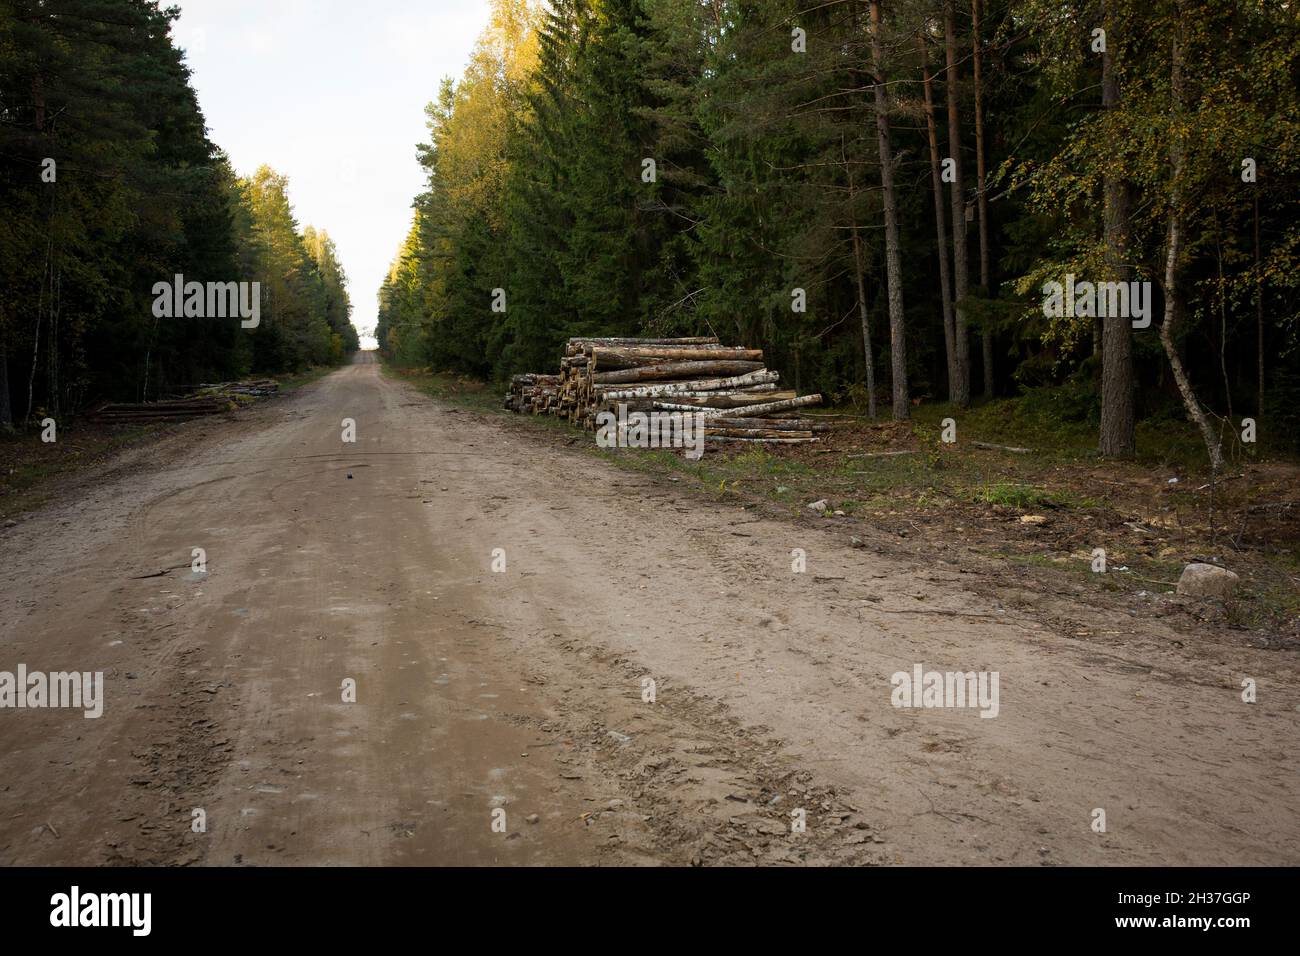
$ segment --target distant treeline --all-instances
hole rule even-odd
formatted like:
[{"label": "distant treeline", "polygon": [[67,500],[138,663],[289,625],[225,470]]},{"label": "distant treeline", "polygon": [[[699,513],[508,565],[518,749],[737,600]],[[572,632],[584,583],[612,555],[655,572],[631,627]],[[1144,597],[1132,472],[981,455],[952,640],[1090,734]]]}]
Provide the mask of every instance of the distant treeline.
[{"label": "distant treeline", "polygon": [[[561,342],[572,334],[717,333],[725,342],[762,348],[795,389],[818,390],[905,418],[912,400],[975,400],[1051,385],[1064,415],[1095,424],[1104,454],[1132,454],[1136,419],[1168,416],[1196,421],[1214,460],[1250,414],[1271,437],[1300,434],[1300,370],[1296,361],[1300,276],[1300,20],[1295,5],[1261,0],[830,0],[552,0],[547,9],[526,0],[495,0],[492,20],[461,80],[447,80],[428,110],[430,141],[418,147],[429,185],[416,200],[413,225],[380,292],[378,338],[394,359],[483,376],[553,368]],[[1130,288],[1146,314],[1098,316],[1098,297],[1118,310]],[[1047,310],[1044,286],[1075,281]],[[1126,283],[1096,297],[1085,283]]]},{"label": "distant treeline", "polygon": [[[205,382],[339,361],[358,346],[343,276],[333,244],[324,230],[298,229],[289,204],[286,179],[264,166],[248,179],[237,178],[225,156],[210,142],[182,54],[168,33],[177,11],[143,0],[0,0],[0,427],[34,417],[70,414],[98,399],[150,400]],[[261,283],[259,327],[242,329],[238,318],[156,316],[154,286],[179,274],[188,282]]]}]

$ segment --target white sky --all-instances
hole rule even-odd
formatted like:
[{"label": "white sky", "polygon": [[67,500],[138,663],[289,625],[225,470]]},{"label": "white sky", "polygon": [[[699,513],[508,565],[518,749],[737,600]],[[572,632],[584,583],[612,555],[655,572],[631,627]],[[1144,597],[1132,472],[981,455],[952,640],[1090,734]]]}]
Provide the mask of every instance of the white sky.
[{"label": "white sky", "polygon": [[174,26],[175,41],[184,49],[212,140],[227,152],[237,172],[246,176],[264,162],[289,178],[290,196],[299,224],[325,228],[335,242],[348,278],[354,325],[365,332],[374,329],[377,291],[410,224],[412,201],[425,182],[415,156],[416,143],[426,140],[424,106],[435,97],[442,76],[459,77],[489,16],[487,0],[174,0],[183,13]]}]

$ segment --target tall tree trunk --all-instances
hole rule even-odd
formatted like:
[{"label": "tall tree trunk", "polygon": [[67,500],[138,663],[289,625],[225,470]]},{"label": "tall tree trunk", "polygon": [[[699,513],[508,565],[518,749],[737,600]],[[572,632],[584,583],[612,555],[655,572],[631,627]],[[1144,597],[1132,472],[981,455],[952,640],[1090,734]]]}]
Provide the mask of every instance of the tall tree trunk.
[{"label": "tall tree trunk", "polygon": [[875,375],[868,309],[866,302],[863,257],[857,222],[856,199],[856,190],[851,167],[847,159],[844,136],[841,135],[841,153],[849,188],[850,223],[854,261],[854,268],[863,342],[866,376],[866,385],[868,392],[868,414],[873,422],[877,414],[875,384]]},{"label": "tall tree trunk", "polygon": [[865,296],[864,272],[860,237],[855,223],[852,228],[857,292],[863,340],[866,369],[866,385],[868,392],[868,415],[873,422],[877,416],[875,375],[868,309]]},{"label": "tall tree trunk", "polygon": [[1223,467],[1224,461],[1220,442],[1190,383],[1173,339],[1174,329],[1183,312],[1182,291],[1179,285],[1184,231],[1184,216],[1182,194],[1182,180],[1185,158],[1183,135],[1178,126],[1181,121],[1184,93],[1184,81],[1182,69],[1183,48],[1181,43],[1182,21],[1176,21],[1171,60],[1171,108],[1172,116],[1170,149],[1171,179],[1167,218],[1166,257],[1164,280],[1165,314],[1160,333],[1160,338],[1187,413],[1201,431],[1213,471],[1217,473]]},{"label": "tall tree trunk", "polygon": [[42,74],[36,73],[32,79],[31,85],[34,123],[34,127],[37,132],[43,134],[45,130],[47,115],[47,107]]},{"label": "tall tree trunk", "polygon": [[[988,227],[988,209],[986,193],[986,174],[983,111],[982,63],[981,0],[971,0],[973,59],[973,80],[975,121],[977,180],[977,209],[980,257],[980,282],[987,296],[992,297]],[[982,331],[983,373],[983,395],[990,400],[994,394],[993,334],[986,317]]]},{"label": "tall tree trunk", "polygon": [[[53,221],[53,193],[51,193],[51,203],[46,235],[47,245],[44,268],[38,293],[38,300],[33,335],[33,350],[31,371],[29,376],[26,415],[23,422],[31,420],[34,403],[34,386],[39,356],[39,343],[44,307],[45,286],[51,266]],[[46,101],[44,92],[42,75],[38,73],[33,77],[31,84],[34,115],[34,125],[37,133],[44,135],[46,123]]]},{"label": "tall tree trunk", "polygon": [[8,431],[12,425],[12,415],[7,362],[7,337],[2,319],[0,319],[0,431]]},{"label": "tall tree trunk", "polygon": [[921,58],[930,161],[941,291],[942,312],[947,368],[949,400],[956,402],[956,388],[959,375],[955,347],[954,317],[951,290],[947,230],[934,104],[932,90],[933,83],[930,71],[925,38],[918,33],[917,42]]},{"label": "tall tree trunk", "polygon": [[908,419],[910,415],[909,394],[907,378],[905,322],[903,307],[901,264],[894,178],[894,166],[888,117],[888,105],[884,86],[882,45],[880,40],[881,20],[878,0],[870,0],[871,44],[876,118],[885,222],[886,264],[891,341],[892,394],[892,418],[899,421]]},{"label": "tall tree trunk", "polygon": [[960,124],[958,100],[958,72],[956,55],[954,0],[945,0],[943,10],[946,64],[946,83],[950,157],[953,162],[954,179],[951,185],[954,291],[954,333],[958,372],[954,400],[961,408],[969,405],[971,372],[967,323],[963,301],[968,293],[968,272],[964,192],[960,151]]},{"label": "tall tree trunk", "polygon": [[1228,372],[1226,351],[1227,333],[1226,287],[1224,281],[1224,259],[1221,224],[1216,211],[1215,218],[1215,238],[1216,262],[1218,277],[1218,292],[1220,319],[1219,346],[1220,369],[1223,381],[1225,406],[1229,422],[1234,419],[1231,379]]},{"label": "tall tree trunk", "polygon": [[1263,414],[1265,394],[1265,353],[1263,291],[1261,264],[1261,255],[1258,193],[1254,200],[1254,252],[1257,281],[1256,296],[1258,386],[1257,415]]},{"label": "tall tree trunk", "polygon": [[39,345],[42,321],[45,309],[45,290],[51,262],[53,242],[52,238],[53,220],[52,214],[47,230],[47,245],[45,261],[39,290],[35,324],[33,331],[33,345],[32,362],[28,384],[27,405],[24,422],[31,421],[34,404],[34,385],[39,361]]},{"label": "tall tree trunk", "polygon": [[[1106,457],[1131,457],[1135,451],[1135,406],[1131,319],[1126,316],[1108,316],[1102,319],[1102,399],[1099,445],[1100,454]],[[1118,169],[1108,167],[1103,184],[1106,281],[1128,281],[1128,258],[1129,187]],[[1110,45],[1102,56],[1102,104],[1105,111],[1113,111],[1119,108],[1120,90]],[[1109,39],[1112,35],[1108,18],[1108,6],[1103,6],[1103,25]]]},{"label": "tall tree trunk", "polygon": [[60,396],[61,383],[59,377],[59,333],[58,324],[61,302],[61,267],[52,262],[49,295],[49,337],[47,353],[48,380],[47,385],[47,411],[53,416],[57,418],[62,410]]}]

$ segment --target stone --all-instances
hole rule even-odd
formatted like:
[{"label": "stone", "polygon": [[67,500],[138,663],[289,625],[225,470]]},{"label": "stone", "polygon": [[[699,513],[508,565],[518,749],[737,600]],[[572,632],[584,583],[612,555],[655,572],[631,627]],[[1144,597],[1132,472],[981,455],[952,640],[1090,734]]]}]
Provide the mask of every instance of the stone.
[{"label": "stone", "polygon": [[1239,583],[1239,577],[1235,573],[1211,564],[1196,562],[1188,564],[1184,569],[1177,584],[1177,594],[1197,598],[1211,598],[1226,600],[1232,597]]},{"label": "stone", "polygon": [[805,505],[807,509],[821,513],[825,513],[828,509],[829,505],[826,499],[821,499]]}]

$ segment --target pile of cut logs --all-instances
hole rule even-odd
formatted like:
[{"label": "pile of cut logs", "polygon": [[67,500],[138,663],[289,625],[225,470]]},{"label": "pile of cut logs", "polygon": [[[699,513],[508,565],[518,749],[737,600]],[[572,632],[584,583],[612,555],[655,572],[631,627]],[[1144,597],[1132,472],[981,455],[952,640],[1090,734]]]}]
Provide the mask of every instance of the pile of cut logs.
[{"label": "pile of cut logs", "polygon": [[268,397],[278,393],[279,383],[272,379],[258,379],[241,381],[205,384],[198,385],[198,394],[242,395],[256,397]]},{"label": "pile of cut logs", "polygon": [[110,422],[133,423],[191,419],[228,410],[230,403],[214,397],[172,400],[142,403],[111,403],[102,405],[90,412],[92,420]]},{"label": "pile of cut logs", "polygon": [[510,383],[510,390],[506,397],[505,407],[516,412],[530,412],[534,414],[556,414],[555,410],[559,392],[558,387],[563,376],[531,373],[514,375]]},{"label": "pile of cut logs", "polygon": [[821,404],[821,395],[799,396],[778,386],[779,372],[765,368],[762,350],[720,345],[717,336],[680,338],[574,338],[567,341],[559,375],[529,373],[512,377],[504,406],[512,411],[562,416],[583,429],[594,430],[599,412],[617,412],[621,404],[629,411],[701,412],[705,417],[706,442],[737,442],[798,443],[818,440],[815,433],[830,429],[829,422],[789,416],[795,409]]},{"label": "pile of cut logs", "polygon": [[186,398],[140,403],[109,403],[101,405],[90,412],[90,417],[95,421],[130,423],[145,423],[159,421],[186,420],[227,411],[234,407],[233,396],[265,397],[277,394],[279,385],[274,379],[255,380],[200,385],[194,395]]}]

